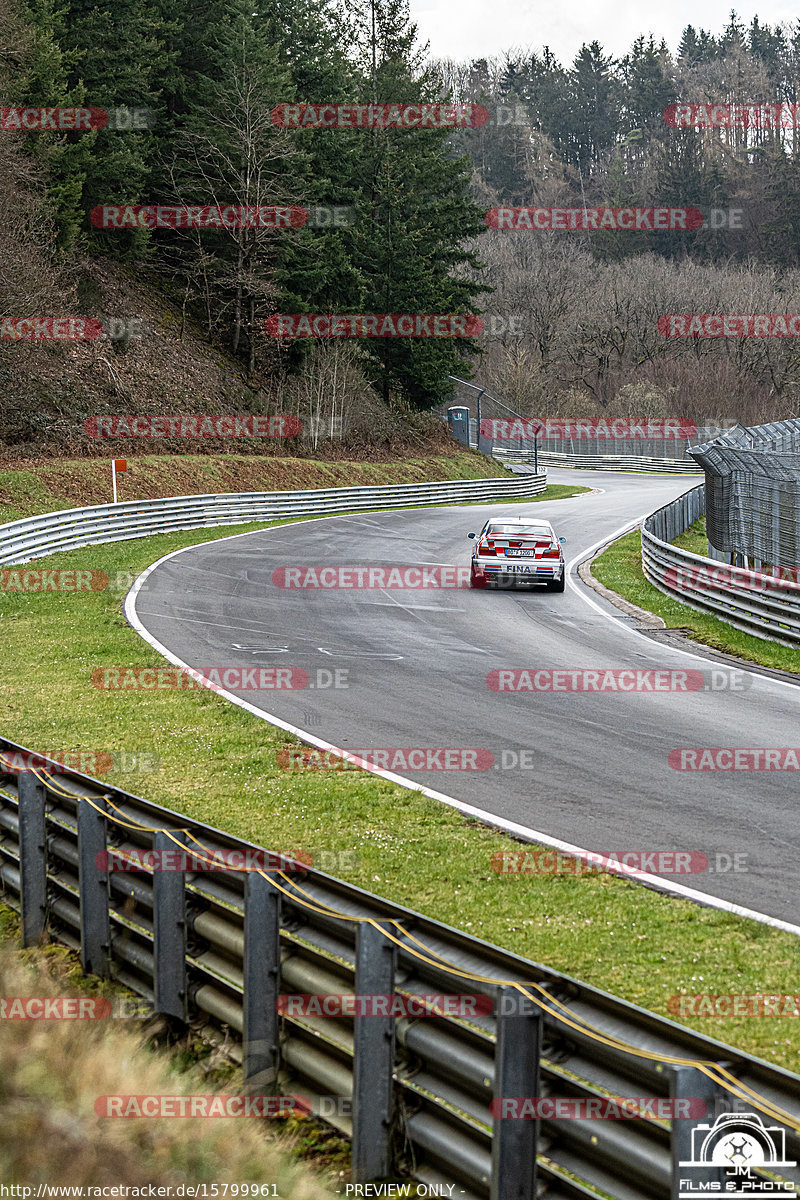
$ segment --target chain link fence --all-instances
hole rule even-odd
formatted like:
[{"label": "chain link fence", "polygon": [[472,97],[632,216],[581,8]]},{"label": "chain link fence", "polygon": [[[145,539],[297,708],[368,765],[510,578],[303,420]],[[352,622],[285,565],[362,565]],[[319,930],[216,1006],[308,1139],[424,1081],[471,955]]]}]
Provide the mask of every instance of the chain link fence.
[{"label": "chain link fence", "polygon": [[738,425],[725,434],[689,450],[689,454],[705,471],[707,537],[711,546],[718,552],[759,570],[765,565],[796,568],[800,562],[800,419],[790,419],[749,428]]},{"label": "chain link fence", "polygon": [[542,420],[518,414],[481,391],[481,401],[453,405],[439,410],[439,415],[448,422],[454,437],[465,445],[503,461],[539,462],[543,465],[598,469],[697,473],[701,469],[690,455],[691,445],[717,438],[725,427],[714,423],[697,424],[670,418],[635,419],[626,417],[556,418]]}]

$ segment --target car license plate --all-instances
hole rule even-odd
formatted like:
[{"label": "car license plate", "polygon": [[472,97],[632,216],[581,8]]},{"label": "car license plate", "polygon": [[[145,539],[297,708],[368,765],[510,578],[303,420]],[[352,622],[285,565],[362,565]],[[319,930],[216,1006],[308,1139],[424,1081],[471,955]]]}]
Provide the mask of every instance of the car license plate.
[{"label": "car license plate", "polygon": [[518,557],[535,557],[535,550],[531,549],[509,549],[507,548],[505,553],[507,557],[511,556]]}]

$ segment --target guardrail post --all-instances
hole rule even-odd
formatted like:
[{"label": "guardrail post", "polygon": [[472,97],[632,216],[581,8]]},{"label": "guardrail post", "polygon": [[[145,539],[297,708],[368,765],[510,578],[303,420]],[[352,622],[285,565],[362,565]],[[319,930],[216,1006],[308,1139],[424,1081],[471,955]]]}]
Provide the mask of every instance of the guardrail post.
[{"label": "guardrail post", "polygon": [[[171,870],[156,866],[153,875],[154,1001],[155,1013],[171,1016],[185,1022],[187,1005],[186,975],[186,919],[185,862],[179,870]],[[173,852],[183,855],[183,835],[179,832],[158,831],[155,835],[155,849],[160,857]]]},{"label": "guardrail post", "polygon": [[20,893],[22,936],[22,946],[27,947],[38,943],[46,929],[47,891],[46,841],[46,794],[44,785],[28,771],[23,771],[18,778],[19,857],[20,867]]},{"label": "guardrail post", "polygon": [[502,1119],[502,1098],[540,1097],[540,1065],[543,1017],[539,1006],[512,987],[500,987],[497,996],[497,1040],[495,1053],[492,1140],[491,1200],[529,1200],[536,1195],[536,1166],[539,1120]]},{"label": "guardrail post", "polygon": [[702,1180],[706,1191],[710,1189],[718,1194],[724,1191],[726,1178],[724,1166],[691,1166],[697,1157],[697,1146],[693,1147],[693,1132],[699,1121],[711,1126],[722,1111],[719,1102],[722,1092],[718,1085],[699,1069],[689,1066],[676,1066],[671,1068],[671,1099],[700,1100],[706,1104],[706,1114],[695,1119],[673,1118],[671,1126],[671,1181],[670,1200],[680,1200],[689,1193],[681,1187],[681,1179],[696,1193],[697,1183]]},{"label": "guardrail post", "polygon": [[107,850],[105,803],[102,799],[88,800],[82,797],[77,800],[77,821],[79,864],[79,900],[81,947],[80,957],[83,972],[108,977],[110,940],[109,929],[109,899],[108,876],[103,863]]},{"label": "guardrail post", "polygon": [[280,988],[280,940],[281,894],[263,874],[249,871],[245,879],[243,999],[243,1078],[246,1092],[263,1092],[273,1086],[278,1075],[280,1047],[277,1001]]},{"label": "guardrail post", "polygon": [[[351,1183],[362,1183],[387,1177],[391,1170],[390,1126],[393,1112],[393,1078],[395,1043],[395,1017],[367,1014],[354,1016],[353,1130],[351,1168]],[[395,995],[396,946],[381,933],[382,928],[393,928],[389,922],[363,921],[359,924],[356,947],[355,995]]]}]

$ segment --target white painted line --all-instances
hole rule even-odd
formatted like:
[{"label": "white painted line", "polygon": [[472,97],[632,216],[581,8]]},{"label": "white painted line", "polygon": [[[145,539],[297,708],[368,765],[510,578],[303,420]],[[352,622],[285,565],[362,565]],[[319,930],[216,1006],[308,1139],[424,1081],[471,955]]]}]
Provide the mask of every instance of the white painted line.
[{"label": "white painted line", "polygon": [[[582,583],[576,583],[574,577],[568,573],[573,567],[590,558],[599,549],[614,541],[638,526],[648,513],[633,522],[626,524],[610,535],[604,537],[595,543],[587,550],[574,557],[567,565],[567,581],[572,591],[601,616],[613,622],[618,630],[623,630],[638,639],[644,638],[652,644],[652,639],[635,627],[624,621],[619,615],[619,610],[607,611],[596,602],[590,594],[591,589]],[[800,689],[795,683],[762,673],[756,664],[748,664],[744,661],[735,667],[765,682],[778,685],[790,690],[797,698],[800,694]],[[663,647],[670,652],[707,664],[720,665],[719,660],[705,656],[701,647],[692,651],[671,645]]]},{"label": "white painted line", "polygon": [[[363,763],[366,770],[394,784],[415,791],[455,809],[465,815],[524,840],[542,844],[587,861],[596,861],[596,853],[592,859],[592,852],[466,803],[389,771]],[[754,920],[782,931],[800,935],[800,926],[750,909],[686,886],[620,865],[613,873],[630,877],[653,889],[738,916]],[[199,682],[204,683],[203,676],[170,651],[145,629],[138,617],[135,604],[137,594],[148,577],[160,564],[197,547],[191,546],[167,554],[147,568],[136,580],[125,600],[125,615],[136,632],[170,662],[186,671]],[[217,685],[210,688],[258,718],[291,733],[310,745],[362,765],[359,759],[340,748],[255,706]],[[569,563],[568,568],[610,540],[621,535],[619,530],[611,539],[607,537]],[[227,537],[216,541],[271,533],[271,528]],[[623,527],[621,532],[634,528],[642,518]],[[313,521],[336,519],[331,516],[309,519]],[[605,615],[592,601],[587,601]]]}]

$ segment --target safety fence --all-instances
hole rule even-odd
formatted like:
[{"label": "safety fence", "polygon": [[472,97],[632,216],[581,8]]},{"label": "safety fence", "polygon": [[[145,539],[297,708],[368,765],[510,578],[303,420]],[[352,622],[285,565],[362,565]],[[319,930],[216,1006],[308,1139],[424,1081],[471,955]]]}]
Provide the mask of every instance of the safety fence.
[{"label": "safety fence", "polygon": [[780,567],[800,568],[800,419],[791,419],[748,428],[739,425],[724,435],[692,449],[690,454],[705,471],[706,483],[708,536],[712,545],[722,552],[744,555],[757,566],[763,562]]},{"label": "safety fence", "polygon": [[[702,469],[687,454],[692,441],[684,438],[636,438],[610,437],[587,439],[569,437],[505,438],[479,435],[479,423],[466,406],[452,406],[445,412],[440,412],[442,419],[447,420],[453,435],[461,443],[504,462],[536,462],[543,466],[582,467],[586,469],[673,472],[696,474]],[[719,427],[698,427],[696,441],[718,433]],[[521,421],[529,420],[513,413]],[[513,412],[503,406],[505,414]]]},{"label": "safety fence", "polygon": [[698,474],[701,469],[691,458],[683,460],[627,454],[622,455],[579,453],[560,453],[539,449],[535,456],[532,450],[506,449],[494,446],[491,452],[494,458],[507,465],[536,462],[539,467],[563,467],[583,469],[656,473]]},{"label": "safety fence", "polygon": [[672,544],[673,539],[690,527],[705,511],[706,485],[700,485],[648,516],[641,526],[642,568],[649,581],[660,590],[699,611],[709,613],[747,633],[795,647],[800,643],[800,586],[796,578],[787,579],[695,554]]},{"label": "safety fence", "polygon": [[58,551],[180,530],[276,520],[297,516],[500,500],[505,497],[536,496],[546,489],[546,472],[534,475],[376,487],[354,487],[286,492],[238,493],[175,497],[85,507],[40,514],[0,526],[0,563],[22,563]]},{"label": "safety fence", "polygon": [[[79,951],[84,971],[118,980],[181,1029],[190,1020],[218,1033],[241,1064],[245,1092],[305,1097],[308,1109],[351,1138],[353,1182],[404,1175],[473,1200],[577,1200],[601,1196],[615,1200],[678,1200],[691,1173],[724,1193],[723,1168],[712,1153],[724,1136],[762,1125],[777,1154],[752,1176],[767,1183],[770,1171],[800,1187],[800,1076],[742,1053],[565,975],[502,949],[305,865],[301,850],[277,869],[202,869],[240,851],[240,866],[260,848],[68,768],[36,759],[22,746],[0,738],[0,899],[20,910],[24,945],[49,937]],[[554,1117],[544,1102],[559,1097],[601,1108],[613,1097],[668,1098],[703,1120],[669,1119],[645,1109],[641,1119],[607,1119]],[[285,998],[299,994],[391,997],[390,1012],[341,1017],[297,1013]],[[502,1119],[508,1098],[540,1098],[540,1120]],[[437,996],[435,1015],[414,1016],[410,1002]],[[454,1011],[447,996],[473,997],[476,1009]],[[137,872],[109,869],[124,859],[139,859]],[[146,854],[173,855],[173,870]]]}]

